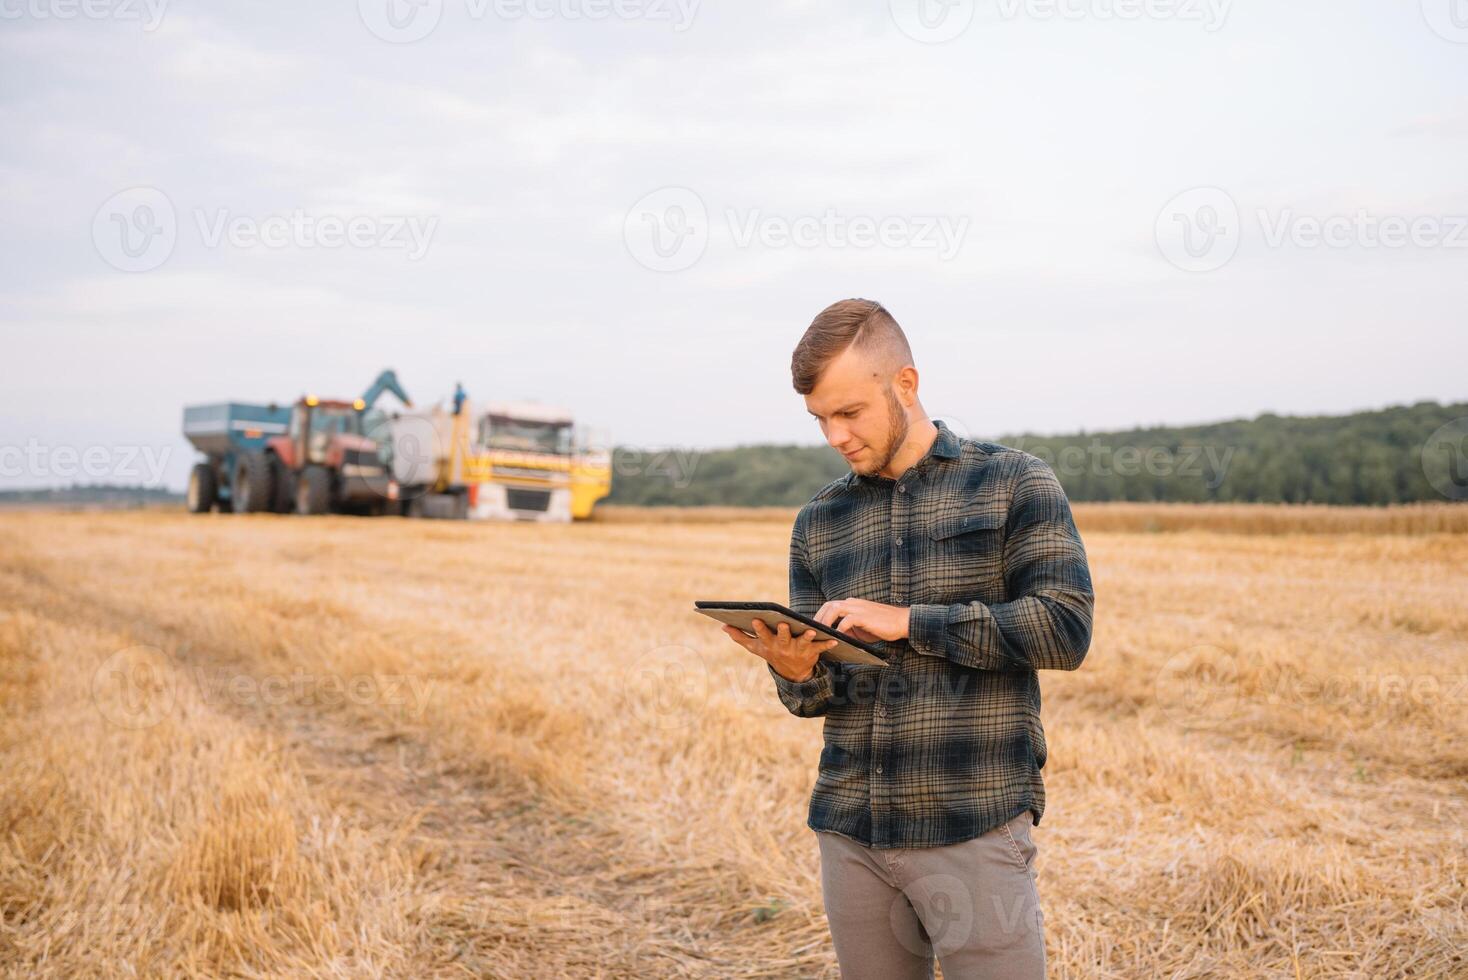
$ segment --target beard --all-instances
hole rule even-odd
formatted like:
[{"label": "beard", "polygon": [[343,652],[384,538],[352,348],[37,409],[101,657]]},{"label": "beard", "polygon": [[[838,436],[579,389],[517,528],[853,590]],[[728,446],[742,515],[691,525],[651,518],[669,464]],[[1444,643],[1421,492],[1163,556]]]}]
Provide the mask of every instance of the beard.
[{"label": "beard", "polygon": [[889,385],[885,392],[888,405],[889,417],[888,439],[877,459],[868,471],[857,470],[864,475],[876,475],[887,467],[903,446],[910,430],[910,424],[901,404]]}]

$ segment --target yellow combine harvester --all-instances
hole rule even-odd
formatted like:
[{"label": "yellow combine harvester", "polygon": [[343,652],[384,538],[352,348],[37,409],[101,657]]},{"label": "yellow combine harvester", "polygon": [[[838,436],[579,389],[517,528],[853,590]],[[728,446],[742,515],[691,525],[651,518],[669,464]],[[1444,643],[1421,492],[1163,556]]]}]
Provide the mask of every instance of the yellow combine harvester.
[{"label": "yellow combine harvester", "polygon": [[532,402],[471,403],[459,388],[451,405],[400,413],[392,419],[392,465],[408,515],[426,517],[563,522],[590,517],[596,502],[611,493],[611,461],[608,449],[580,444],[570,412]]}]

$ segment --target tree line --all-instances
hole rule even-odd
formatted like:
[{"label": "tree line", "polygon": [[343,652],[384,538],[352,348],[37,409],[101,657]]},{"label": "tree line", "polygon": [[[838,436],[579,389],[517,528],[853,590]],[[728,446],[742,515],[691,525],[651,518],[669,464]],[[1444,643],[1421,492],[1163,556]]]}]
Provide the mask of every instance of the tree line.
[{"label": "tree line", "polygon": [[[970,432],[971,437],[1028,451],[1049,463],[1072,501],[1139,501],[1382,504],[1468,499],[1468,403],[1423,402],[1337,416],[1283,416],[1267,412],[1257,417],[1199,425],[1057,435],[1020,433],[990,437]],[[689,450],[649,451],[619,446],[613,453],[613,489],[607,503],[639,505],[799,506],[825,484],[850,471],[842,457],[826,445],[771,444],[702,451]]]}]

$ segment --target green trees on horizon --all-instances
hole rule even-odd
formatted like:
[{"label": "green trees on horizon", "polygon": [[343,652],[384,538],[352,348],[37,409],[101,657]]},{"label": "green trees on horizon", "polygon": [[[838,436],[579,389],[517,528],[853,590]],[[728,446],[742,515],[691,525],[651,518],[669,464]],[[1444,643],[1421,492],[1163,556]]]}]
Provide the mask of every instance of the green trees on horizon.
[{"label": "green trees on horizon", "polygon": [[[1153,501],[1378,504],[1468,499],[1468,403],[1425,402],[1339,416],[1282,416],[1274,414],[1202,425],[1043,436],[1024,433],[996,437],[972,436],[1031,452],[1051,465],[1073,501]],[[830,447],[819,445],[745,445],[728,449],[648,451],[619,446],[613,455],[613,489],[607,503],[642,505],[798,506],[825,484],[849,471],[845,461]]]}]

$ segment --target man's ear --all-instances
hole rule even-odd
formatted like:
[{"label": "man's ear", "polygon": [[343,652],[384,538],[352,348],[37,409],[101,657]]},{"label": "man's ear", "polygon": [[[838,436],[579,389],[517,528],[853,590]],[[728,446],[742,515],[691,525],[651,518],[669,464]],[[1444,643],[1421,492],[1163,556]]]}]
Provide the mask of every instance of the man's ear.
[{"label": "man's ear", "polygon": [[905,365],[897,374],[894,380],[893,387],[903,405],[909,407],[916,401],[917,396],[919,376],[915,367],[911,365]]}]

